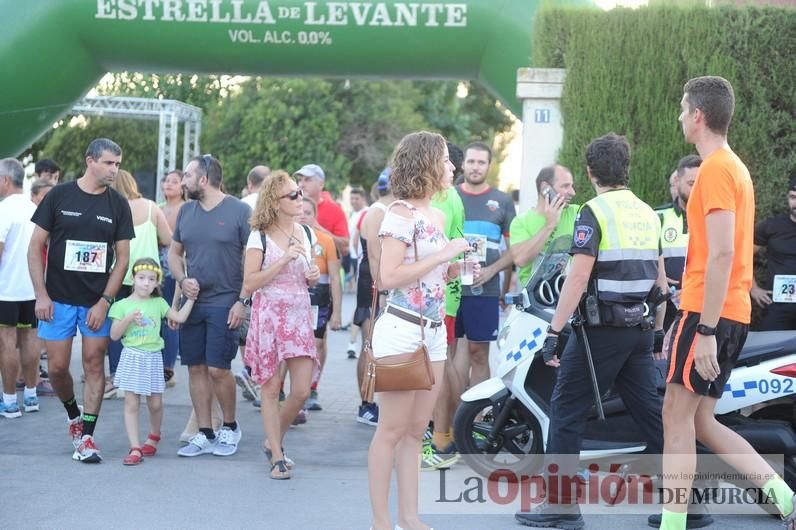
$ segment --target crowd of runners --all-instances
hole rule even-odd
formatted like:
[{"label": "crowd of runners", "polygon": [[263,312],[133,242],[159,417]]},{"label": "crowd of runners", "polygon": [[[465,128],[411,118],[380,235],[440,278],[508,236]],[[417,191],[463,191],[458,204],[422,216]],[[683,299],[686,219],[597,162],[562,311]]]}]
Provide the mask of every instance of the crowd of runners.
[{"label": "crowd of runners", "polygon": [[[252,167],[240,199],[225,192],[222,160],[211,155],[194,156],[182,171],[171,171],[160,183],[165,201],[161,205],[143,197],[132,174],[123,169],[123,148],[110,139],[95,139],[86,149],[83,176],[59,184],[60,169],[54,161],[40,160],[29,193],[24,191],[25,170],[15,158],[0,161],[0,363],[3,386],[0,416],[11,419],[39,410],[39,395],[55,393],[65,409],[73,459],[89,464],[103,461],[94,433],[104,398],[123,397],[129,453],[118,457],[124,465],[136,465],[159,452],[165,387],[176,385],[175,360],[187,367],[192,416],[165,421],[186,421],[178,456],[233,456],[242,440],[236,389],[262,411],[262,446],[274,480],[288,479],[296,463],[285,454],[285,436],[290,426],[307,422],[309,411],[323,411],[322,375],[327,355],[343,355],[358,362],[352,384],[361,389],[365,368],[362,346],[370,341],[377,357],[408,351],[424,339],[437,380],[432,391],[383,392],[377,400],[350,404],[357,421],[377,427],[369,453],[369,481],[375,528],[391,528],[387,500],[392,469],[396,468],[401,509],[398,519],[403,528],[425,528],[417,517],[417,471],[447,469],[459,459],[451,422],[462,391],[490,377],[489,346],[497,338],[504,297],[515,281],[526,282],[547,243],[562,236],[573,237],[573,256],[602,256],[600,215],[572,204],[576,194],[571,170],[557,164],[543,169],[534,181],[540,199],[536,207],[518,216],[512,197],[487,183],[493,158],[489,144],[477,141],[460,148],[433,133],[407,134],[369,190],[351,188],[345,210],[325,188],[325,169],[310,162],[292,173],[259,165]],[[690,224],[704,238],[705,226],[686,222],[685,211],[704,157],[712,168],[731,165],[742,189],[749,174],[723,142],[731,115],[717,128],[714,107],[699,107],[724,84],[691,85],[692,98],[702,89],[704,99],[684,100],[681,119],[687,139],[704,155],[683,157],[671,177],[673,203],[660,208],[653,262],[665,258],[664,284],[672,293],[653,351],[661,351],[664,328],[676,327],[670,383],[667,406],[649,431],[662,450],[665,443],[687,453],[682,427],[668,419],[677,411],[700,418],[699,397],[719,385],[745,337],[750,297],[766,309],[765,329],[793,329],[792,306],[772,300],[771,285],[751,284],[751,261],[742,263],[730,291],[734,320],[725,325],[721,299],[708,324],[698,322],[704,294],[680,289],[699,274],[685,267]],[[792,244],[796,217],[796,180],[788,189],[789,215],[759,224],[754,243],[768,251],[773,275],[796,273]],[[614,158],[624,156],[625,174],[609,187],[626,190],[629,148],[623,138],[610,135],[593,141],[586,156],[592,182],[611,182]],[[697,376],[687,374],[688,344],[715,333],[717,325],[732,351],[722,351],[721,365],[696,363]],[[551,414],[558,427],[548,443],[561,443],[571,422],[583,422],[559,399]],[[564,515],[528,514],[519,520],[529,525],[582,524],[579,512]],[[70,368],[73,340],[79,331],[84,395],[79,400]],[[327,351],[327,331],[344,329],[343,322],[351,325],[347,351]],[[732,210],[750,224],[754,212],[734,209],[740,193],[704,212]],[[138,423],[141,396],[146,397],[149,435],[141,442]],[[463,286],[460,260],[463,256],[475,261],[473,279]],[[568,316],[560,305],[547,336],[556,338]],[[342,314],[343,290],[357,293],[353,314]],[[561,350],[554,340],[544,345],[556,366]],[[664,516],[664,525],[685,517],[674,505]],[[380,314],[371,338],[371,307],[374,297]],[[693,377],[720,381],[694,391]],[[232,362],[240,353],[245,369],[233,374]],[[785,484],[772,478],[767,486],[786,493]],[[574,434],[567,447],[577,454],[579,439]]]}]

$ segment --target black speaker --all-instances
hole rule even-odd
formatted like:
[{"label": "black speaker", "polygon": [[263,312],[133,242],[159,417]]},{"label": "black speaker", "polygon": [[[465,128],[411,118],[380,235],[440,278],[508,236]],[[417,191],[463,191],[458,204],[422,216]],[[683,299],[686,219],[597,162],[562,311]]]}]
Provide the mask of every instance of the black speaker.
[{"label": "black speaker", "polygon": [[139,193],[146,198],[154,201],[156,200],[157,188],[158,185],[155,172],[151,170],[138,170],[133,173],[135,179],[138,187]]}]

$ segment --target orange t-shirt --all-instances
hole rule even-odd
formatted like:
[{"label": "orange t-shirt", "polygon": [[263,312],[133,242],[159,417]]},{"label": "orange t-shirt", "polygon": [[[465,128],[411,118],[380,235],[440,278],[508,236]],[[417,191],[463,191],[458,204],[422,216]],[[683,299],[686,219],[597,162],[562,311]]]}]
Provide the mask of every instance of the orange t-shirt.
[{"label": "orange t-shirt", "polygon": [[[339,259],[337,253],[333,238],[328,234],[320,230],[314,230],[318,242],[314,245],[313,252],[316,265],[319,267],[321,275],[329,275],[328,261]],[[321,282],[319,283],[329,283],[329,279]]]},{"label": "orange t-shirt", "polygon": [[719,149],[706,158],[701,165],[687,205],[687,218],[689,233],[689,240],[680,308],[684,310],[702,313],[704,301],[704,281],[708,249],[705,217],[711,212],[717,210],[731,211],[735,213],[734,253],[727,294],[719,316],[747,324],[751,321],[751,303],[750,294],[753,272],[753,242],[755,209],[753,185],[748,169],[736,154],[728,149]]}]

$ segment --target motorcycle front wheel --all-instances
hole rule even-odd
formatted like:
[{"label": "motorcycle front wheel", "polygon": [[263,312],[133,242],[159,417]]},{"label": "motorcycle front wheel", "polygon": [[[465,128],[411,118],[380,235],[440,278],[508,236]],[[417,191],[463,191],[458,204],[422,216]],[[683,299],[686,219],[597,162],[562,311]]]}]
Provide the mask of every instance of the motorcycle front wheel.
[{"label": "motorcycle front wheel", "polygon": [[[463,459],[468,466],[481,476],[489,477],[498,470],[507,470],[517,475],[530,475],[542,469],[544,447],[541,428],[538,420],[515,400],[504,399],[496,403],[488,399],[461,403],[454,417],[454,431],[456,444]],[[507,420],[502,427],[496,428],[495,421],[504,406],[511,406]]]}]

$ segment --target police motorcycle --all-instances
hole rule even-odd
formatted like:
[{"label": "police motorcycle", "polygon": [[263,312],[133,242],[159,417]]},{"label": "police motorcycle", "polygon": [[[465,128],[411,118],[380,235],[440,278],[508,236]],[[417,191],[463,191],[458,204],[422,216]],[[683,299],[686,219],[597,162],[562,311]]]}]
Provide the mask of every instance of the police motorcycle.
[{"label": "police motorcycle", "polygon": [[[571,238],[563,237],[551,242],[546,254],[537,259],[532,277],[520,292],[512,295],[512,306],[497,339],[499,363],[494,376],[464,392],[454,418],[455,439],[462,458],[475,472],[487,477],[497,470],[508,470],[518,474],[533,474],[542,468],[549,426],[549,404],[556,377],[555,369],[544,364],[541,349],[564,281],[571,243]],[[760,454],[781,454],[785,456],[784,478],[792,487],[796,487],[796,331],[775,331],[771,332],[751,332],[716,408],[717,419],[744,437]],[[644,452],[646,446],[643,437],[619,396],[610,389],[600,389],[587,422],[580,455],[582,461]],[[659,395],[664,394],[667,363],[656,360]]]}]

